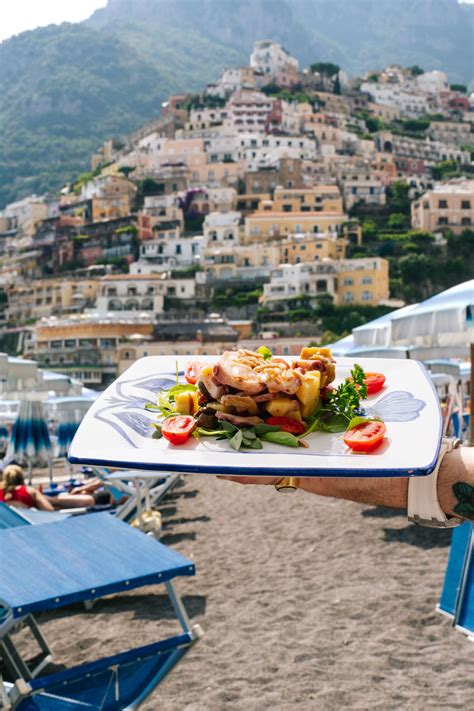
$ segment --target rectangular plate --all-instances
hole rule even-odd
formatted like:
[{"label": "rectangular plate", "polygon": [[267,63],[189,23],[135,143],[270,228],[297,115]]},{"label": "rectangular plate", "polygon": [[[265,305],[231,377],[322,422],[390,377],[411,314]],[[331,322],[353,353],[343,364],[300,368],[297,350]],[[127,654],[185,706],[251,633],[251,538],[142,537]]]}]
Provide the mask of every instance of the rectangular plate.
[{"label": "rectangular plate", "polygon": [[[339,476],[378,477],[428,475],[434,468],[438,457],[442,433],[440,405],[428,374],[421,363],[412,360],[347,358],[336,358],[336,385],[348,376],[356,361],[368,372],[381,372],[387,377],[384,389],[363,402],[368,414],[381,417],[387,425],[387,440],[372,454],[356,454],[347,449],[340,434],[317,432],[306,438],[310,448],[294,449],[265,442],[262,450],[235,452],[227,442],[208,437],[199,439],[191,438],[185,445],[173,446],[164,439],[152,439],[151,421],[156,421],[157,414],[145,411],[145,403],[156,401],[156,393],[161,388],[167,389],[175,384],[177,365],[181,374],[188,361],[197,358],[181,356],[174,357],[156,356],[138,360],[110,386],[89,409],[69,449],[69,459],[72,463],[95,464],[123,468],[222,474],[248,475]],[[217,356],[204,356],[198,360],[215,363]]]}]

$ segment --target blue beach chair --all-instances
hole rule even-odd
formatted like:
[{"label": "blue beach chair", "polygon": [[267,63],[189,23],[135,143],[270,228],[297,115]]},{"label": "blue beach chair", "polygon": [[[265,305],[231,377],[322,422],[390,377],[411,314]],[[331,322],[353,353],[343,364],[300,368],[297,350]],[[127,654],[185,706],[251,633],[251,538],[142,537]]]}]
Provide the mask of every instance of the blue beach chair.
[{"label": "blue beach chair", "polygon": [[438,610],[452,619],[452,625],[470,636],[474,635],[474,530],[471,523],[467,522],[453,530],[451,548]]},{"label": "blue beach chair", "polygon": [[[99,709],[106,711],[137,708],[202,635],[199,625],[192,626],[182,602],[174,587],[173,577],[195,574],[194,565],[184,557],[106,513],[98,513],[93,516],[71,517],[49,525],[33,527],[27,525],[0,531],[0,559],[22,559],[22,566],[7,566],[0,577],[0,650],[4,664],[12,683],[0,683],[0,699],[3,690],[5,707],[15,711],[56,711],[70,709]],[[32,615],[80,601],[89,600],[155,583],[164,584],[181,628],[181,633],[163,640],[50,675],[45,674],[45,667],[51,659],[51,651]],[[42,650],[34,668],[26,662],[12,639],[11,633],[19,622],[27,623]]]}]

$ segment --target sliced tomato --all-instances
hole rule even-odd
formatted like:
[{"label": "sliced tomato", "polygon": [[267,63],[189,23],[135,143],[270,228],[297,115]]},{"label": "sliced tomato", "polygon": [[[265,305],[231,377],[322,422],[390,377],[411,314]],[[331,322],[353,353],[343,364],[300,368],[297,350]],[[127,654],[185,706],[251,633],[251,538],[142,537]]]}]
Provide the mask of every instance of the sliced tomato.
[{"label": "sliced tomato", "polygon": [[380,373],[368,372],[365,377],[364,382],[367,388],[368,395],[374,394],[380,391],[383,387],[386,379],[384,375]]},{"label": "sliced tomato", "polygon": [[346,445],[356,452],[368,452],[373,450],[380,445],[384,438],[386,433],[386,427],[384,423],[376,420],[363,422],[345,433],[343,439]]},{"label": "sliced tomato", "polygon": [[281,416],[273,416],[266,420],[266,424],[274,426],[278,426],[282,431],[297,435],[303,434],[307,428],[305,424],[287,417]]},{"label": "sliced tomato", "polygon": [[163,422],[161,430],[164,437],[173,445],[179,445],[186,442],[194,429],[195,425],[195,421],[193,417],[186,415],[169,417]]},{"label": "sliced tomato", "polygon": [[185,378],[187,382],[194,385],[197,383],[200,371],[204,367],[204,363],[197,361],[191,361],[187,363],[185,370]]}]

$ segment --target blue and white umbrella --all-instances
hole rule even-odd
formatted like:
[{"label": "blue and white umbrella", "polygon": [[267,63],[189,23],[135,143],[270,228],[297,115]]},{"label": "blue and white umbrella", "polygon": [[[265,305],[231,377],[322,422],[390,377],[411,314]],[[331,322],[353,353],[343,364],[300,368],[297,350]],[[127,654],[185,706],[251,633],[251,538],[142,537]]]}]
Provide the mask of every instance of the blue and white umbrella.
[{"label": "blue and white umbrella", "polygon": [[38,401],[22,401],[18,415],[13,427],[6,454],[5,461],[15,460],[22,464],[27,463],[29,468],[30,482],[32,475],[32,468],[34,464],[48,464],[50,480],[52,477],[52,447],[47,425],[44,417],[42,403]]},{"label": "blue and white umbrella", "polygon": [[70,445],[79,426],[79,422],[74,421],[72,418],[59,424],[57,430],[57,456],[61,458],[66,457]]}]

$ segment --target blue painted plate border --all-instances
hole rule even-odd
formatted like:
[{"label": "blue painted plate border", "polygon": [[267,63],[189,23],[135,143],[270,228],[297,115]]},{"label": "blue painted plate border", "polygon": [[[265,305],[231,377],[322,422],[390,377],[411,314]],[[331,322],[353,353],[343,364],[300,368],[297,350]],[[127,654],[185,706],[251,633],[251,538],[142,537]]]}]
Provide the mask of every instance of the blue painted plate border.
[{"label": "blue painted plate border", "polygon": [[[73,464],[95,465],[147,471],[171,471],[181,473],[196,473],[201,474],[247,476],[271,476],[271,470],[267,469],[256,471],[254,467],[232,466],[208,466],[204,467],[200,465],[167,463],[161,466],[154,463],[138,462],[132,459],[120,459],[80,456],[68,455],[68,460]],[[305,468],[303,473],[293,468],[279,467],[275,470],[275,476],[319,477],[324,478],[338,477],[349,478],[406,478],[412,476],[428,476],[435,468],[438,460],[442,438],[442,422],[440,406],[438,416],[437,444],[434,457],[428,466],[410,469],[393,467],[367,470],[366,468],[342,468],[326,470],[319,468]],[[409,362],[417,364],[424,379],[428,383],[436,402],[439,402],[437,393],[425,367],[421,362],[412,360]],[[323,454],[319,455],[312,456],[326,457]],[[115,381],[109,388],[114,387]],[[377,362],[374,358],[374,367]]]}]

